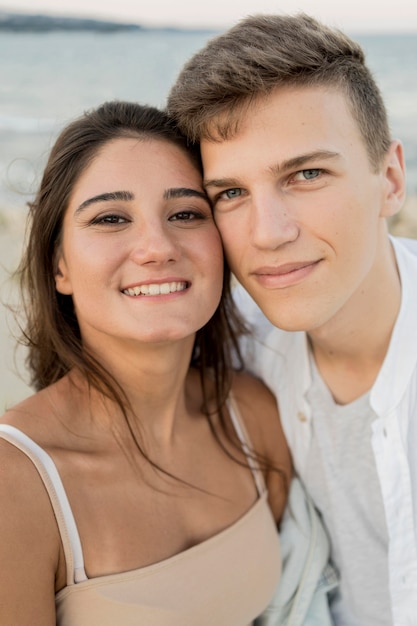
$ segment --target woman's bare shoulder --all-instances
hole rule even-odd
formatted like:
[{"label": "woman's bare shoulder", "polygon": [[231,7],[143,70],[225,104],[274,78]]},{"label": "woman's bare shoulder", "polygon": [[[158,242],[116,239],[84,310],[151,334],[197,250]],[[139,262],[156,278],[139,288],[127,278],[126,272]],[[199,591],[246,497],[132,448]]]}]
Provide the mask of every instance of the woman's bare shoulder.
[{"label": "woman's bare shoulder", "polygon": [[[54,607],[53,600],[55,585],[55,578],[62,558],[60,538],[48,494],[40,476],[32,460],[14,444],[2,437],[0,432],[0,532],[0,561],[3,565],[0,569],[0,623],[40,623],[39,618],[46,625],[54,623]],[[24,426],[30,416],[35,405],[28,399],[6,412],[0,419],[0,424],[8,424],[24,431]]]},{"label": "woman's bare shoulder", "polygon": [[[42,489],[42,484],[37,470],[29,456],[20,449],[11,431],[12,438],[10,441],[10,433],[3,434],[0,428],[0,497],[7,502],[7,496],[15,492],[15,496],[22,495],[21,501],[30,506],[32,500],[35,507],[37,502],[37,498],[32,498],[32,494],[37,492],[38,487]],[[37,394],[28,398],[5,412],[0,418],[0,425],[12,426],[33,439],[38,439],[36,435],[40,404]],[[16,505],[19,501],[16,497],[13,499]]]},{"label": "woman's bare shoulder", "polygon": [[48,497],[39,476],[30,460],[19,450],[4,439],[0,439],[0,561],[2,565],[0,569],[0,623],[15,624],[27,623],[51,625],[55,623],[54,594],[56,577],[61,559],[61,548],[59,535]]},{"label": "woman's bare shoulder", "polygon": [[278,407],[276,398],[267,386],[258,378],[247,372],[239,372],[234,375],[232,387],[232,393],[238,405],[244,419],[248,427],[257,431],[261,434],[265,431],[273,431],[277,429],[280,423]]},{"label": "woman's bare shoulder", "polygon": [[270,390],[261,380],[246,372],[235,374],[232,387],[232,392],[235,399],[251,440],[254,450],[262,456],[273,469],[264,471],[270,497],[270,503],[277,520],[281,517],[286,500],[288,486],[292,476],[292,460],[282,427],[276,398]]},{"label": "woman's bare shoulder", "polygon": [[7,410],[4,414],[0,416],[0,424],[6,424],[25,430],[25,424],[30,428],[38,420],[38,416],[44,414],[47,407],[47,393],[45,389],[29,396]]},{"label": "woman's bare shoulder", "polygon": [[[27,519],[30,525],[33,517],[42,517],[44,511],[50,511],[49,499],[37,468],[27,452],[21,449],[21,444],[13,431],[4,433],[0,430],[0,506],[2,511],[13,510],[17,519]],[[45,403],[41,393],[29,397],[5,412],[0,418],[0,425],[7,425],[15,428],[43,447],[42,429],[38,426],[43,422],[40,418]],[[49,429],[47,424],[43,426],[44,430]],[[16,529],[22,526],[17,525]]]},{"label": "woman's bare shoulder", "polygon": [[47,450],[61,440],[64,434],[68,437],[68,430],[65,426],[73,415],[78,416],[78,407],[82,393],[78,388],[74,388],[68,378],[64,377],[55,383],[29,396],[5,412],[0,418],[0,424],[7,424],[20,430],[35,441],[42,448]]}]

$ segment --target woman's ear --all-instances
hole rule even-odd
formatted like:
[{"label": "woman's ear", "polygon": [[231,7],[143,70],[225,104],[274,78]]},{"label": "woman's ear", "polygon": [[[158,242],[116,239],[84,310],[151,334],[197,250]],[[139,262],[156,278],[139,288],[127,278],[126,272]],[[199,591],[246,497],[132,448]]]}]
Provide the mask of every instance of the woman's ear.
[{"label": "woman's ear", "polygon": [[381,212],[381,217],[390,217],[396,214],[401,208],[404,202],[406,195],[405,161],[402,143],[395,139],[391,144],[385,157],[382,169],[382,175],[385,181],[383,193]]},{"label": "woman's ear", "polygon": [[56,290],[60,293],[64,295],[72,295],[72,287],[67,266],[64,259],[61,251],[57,251],[56,256],[54,263],[55,272],[54,273]]}]

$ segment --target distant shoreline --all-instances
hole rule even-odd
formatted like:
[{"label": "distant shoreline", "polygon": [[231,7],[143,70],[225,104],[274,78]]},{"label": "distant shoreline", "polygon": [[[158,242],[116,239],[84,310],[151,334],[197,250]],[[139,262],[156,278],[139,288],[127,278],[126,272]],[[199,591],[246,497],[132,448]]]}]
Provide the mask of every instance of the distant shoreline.
[{"label": "distant shoreline", "polygon": [[56,16],[41,14],[9,13],[0,10],[0,32],[25,33],[41,33],[59,31],[79,32],[84,31],[106,33],[110,33],[122,31],[155,32],[154,31],[167,33],[172,32],[191,32],[195,33],[206,32],[213,32],[213,29],[188,29],[177,27],[150,27],[135,23],[125,23],[99,19],[70,17],[68,16]]}]

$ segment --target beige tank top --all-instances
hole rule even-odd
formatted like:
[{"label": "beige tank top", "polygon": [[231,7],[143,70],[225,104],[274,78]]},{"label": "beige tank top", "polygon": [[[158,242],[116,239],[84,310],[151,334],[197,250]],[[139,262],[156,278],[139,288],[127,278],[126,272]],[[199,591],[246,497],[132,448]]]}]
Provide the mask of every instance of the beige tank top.
[{"label": "beige tank top", "polygon": [[[261,613],[271,599],[281,572],[280,548],[276,525],[267,503],[267,495],[262,476],[251,458],[247,455],[260,496],[254,506],[230,527],[199,544],[163,561],[132,571],[88,579],[85,573],[82,549],[77,527],[60,477],[52,458],[32,440],[16,428],[0,424],[0,436],[16,446],[30,458],[36,467],[48,492],[62,539],[67,567],[67,586],[56,595],[57,626],[247,626]],[[246,455],[248,451],[248,438],[234,402],[230,400],[228,404],[234,426]]]}]

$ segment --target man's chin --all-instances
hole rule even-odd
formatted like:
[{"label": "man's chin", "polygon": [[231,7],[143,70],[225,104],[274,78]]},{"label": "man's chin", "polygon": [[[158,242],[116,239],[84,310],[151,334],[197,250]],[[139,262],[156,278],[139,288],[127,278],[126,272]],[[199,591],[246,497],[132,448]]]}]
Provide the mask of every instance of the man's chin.
[{"label": "man's chin", "polygon": [[321,315],[319,320],[313,311],[309,311],[302,303],[292,307],[291,303],[286,303],[285,306],[279,305],[273,306],[269,303],[265,306],[263,298],[254,300],[272,325],[284,331],[297,332],[308,332],[320,326],[322,322]]}]

